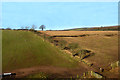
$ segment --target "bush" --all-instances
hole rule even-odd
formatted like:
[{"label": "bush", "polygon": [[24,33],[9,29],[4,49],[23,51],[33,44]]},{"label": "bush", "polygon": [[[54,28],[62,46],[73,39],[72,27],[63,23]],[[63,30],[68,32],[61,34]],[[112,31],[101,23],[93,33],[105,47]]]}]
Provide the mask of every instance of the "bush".
[{"label": "bush", "polygon": [[30,29],[30,31],[34,31],[34,29]]},{"label": "bush", "polygon": [[80,51],[79,54],[80,58],[82,59],[88,56],[89,56],[91,51],[89,51],[84,49]]},{"label": "bush", "polygon": [[70,43],[68,46],[68,48],[73,49],[71,50],[78,48],[78,43]]},{"label": "bush", "polygon": [[58,45],[63,49],[66,47],[67,43],[67,41],[63,40],[59,40],[59,41]]},{"label": "bush", "polygon": [[81,50],[82,49],[78,49],[73,51],[74,52],[73,56],[78,56],[82,59],[86,58],[90,56],[93,56],[94,54],[95,53],[91,53],[91,51],[83,49]]},{"label": "bush", "polygon": [[8,28],[5,29],[7,30],[12,30],[12,29],[8,27]]},{"label": "bush", "polygon": [[91,51],[83,49],[79,52],[83,54],[87,53],[90,53]]},{"label": "bush", "polygon": [[51,36],[47,36],[46,38],[47,38],[49,42],[53,43],[53,40]]}]

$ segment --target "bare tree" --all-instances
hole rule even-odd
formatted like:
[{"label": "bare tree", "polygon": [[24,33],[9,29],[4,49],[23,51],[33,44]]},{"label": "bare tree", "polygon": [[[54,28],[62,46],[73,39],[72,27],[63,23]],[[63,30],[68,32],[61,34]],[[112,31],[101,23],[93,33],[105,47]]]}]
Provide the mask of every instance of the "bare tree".
[{"label": "bare tree", "polygon": [[31,29],[35,30],[37,27],[33,24]]},{"label": "bare tree", "polygon": [[29,28],[29,26],[27,26],[24,28],[28,30]]},{"label": "bare tree", "polygon": [[42,32],[45,28],[45,25],[42,25],[38,28],[41,29],[42,29]]},{"label": "bare tree", "polygon": [[23,25],[22,27],[21,25],[21,29],[24,29]]}]

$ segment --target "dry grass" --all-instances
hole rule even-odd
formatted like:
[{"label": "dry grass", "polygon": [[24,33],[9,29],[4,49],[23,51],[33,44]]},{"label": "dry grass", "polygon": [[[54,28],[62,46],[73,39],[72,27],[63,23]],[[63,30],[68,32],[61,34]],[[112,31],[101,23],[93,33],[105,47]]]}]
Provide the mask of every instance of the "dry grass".
[{"label": "dry grass", "polygon": [[[79,37],[56,37],[56,39],[62,39],[67,41],[68,43],[75,42],[79,44],[80,48],[85,49],[91,50],[91,51],[95,52],[95,56],[89,57],[85,60],[89,60],[88,61],[93,63],[96,66],[105,68],[108,65],[112,62],[116,61],[117,59],[118,61],[118,38],[117,34],[118,36],[118,31],[44,31],[44,33],[45,33],[52,36],[57,35],[76,35],[89,34],[89,36]],[[107,36],[105,35],[110,35],[113,34],[113,36]],[[96,35],[93,35],[94,34]]]},{"label": "dry grass", "polygon": [[106,72],[102,75],[107,76],[109,77],[107,78],[120,78],[119,75],[119,73],[120,67],[116,67],[116,68]]},{"label": "dry grass", "polygon": [[118,32],[116,31],[39,31],[45,33],[52,36],[57,35],[76,35],[89,34],[118,34]]}]

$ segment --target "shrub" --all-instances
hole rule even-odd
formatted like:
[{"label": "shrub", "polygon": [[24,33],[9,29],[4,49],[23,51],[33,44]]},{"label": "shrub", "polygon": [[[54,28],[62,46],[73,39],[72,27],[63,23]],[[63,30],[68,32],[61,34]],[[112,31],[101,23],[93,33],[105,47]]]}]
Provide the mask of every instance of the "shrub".
[{"label": "shrub", "polygon": [[83,49],[81,50],[82,49],[78,49],[73,51],[74,52],[73,56],[78,56],[82,59],[86,58],[90,56],[93,56],[94,54],[95,53],[91,53],[91,51]]},{"label": "shrub", "polygon": [[37,30],[31,29],[28,30],[30,31],[37,32]]},{"label": "shrub", "polygon": [[49,42],[53,43],[53,40],[51,36],[47,36],[46,38],[47,38]]},{"label": "shrub", "polygon": [[78,48],[78,43],[70,43],[69,45],[68,43],[68,48],[73,49],[71,50]]},{"label": "shrub", "polygon": [[63,49],[66,47],[67,43],[67,41],[63,40],[59,40],[59,41],[58,45]]},{"label": "shrub", "polygon": [[82,60],[84,58],[90,56],[90,52],[92,52],[84,49],[79,52],[80,54],[79,55]]},{"label": "shrub", "polygon": [[12,30],[12,29],[8,27],[8,28],[5,29],[7,30]]},{"label": "shrub", "polygon": [[91,51],[83,49],[79,52],[83,54],[87,53],[90,53]]}]

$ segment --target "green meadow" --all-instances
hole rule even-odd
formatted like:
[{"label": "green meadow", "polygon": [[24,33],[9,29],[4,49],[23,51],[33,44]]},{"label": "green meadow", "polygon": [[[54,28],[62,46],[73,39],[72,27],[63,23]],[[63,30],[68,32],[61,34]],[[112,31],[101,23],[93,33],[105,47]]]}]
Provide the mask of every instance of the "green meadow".
[{"label": "green meadow", "polygon": [[75,67],[77,66],[77,62],[74,60],[68,55],[62,52],[61,50],[54,46],[50,43],[45,40],[39,36],[33,33],[34,32],[26,31],[19,31],[9,30],[6,30],[2,31],[2,68],[3,72],[12,71],[16,70],[17,69],[32,67],[39,66],[50,66],[63,67],[70,68]]}]

